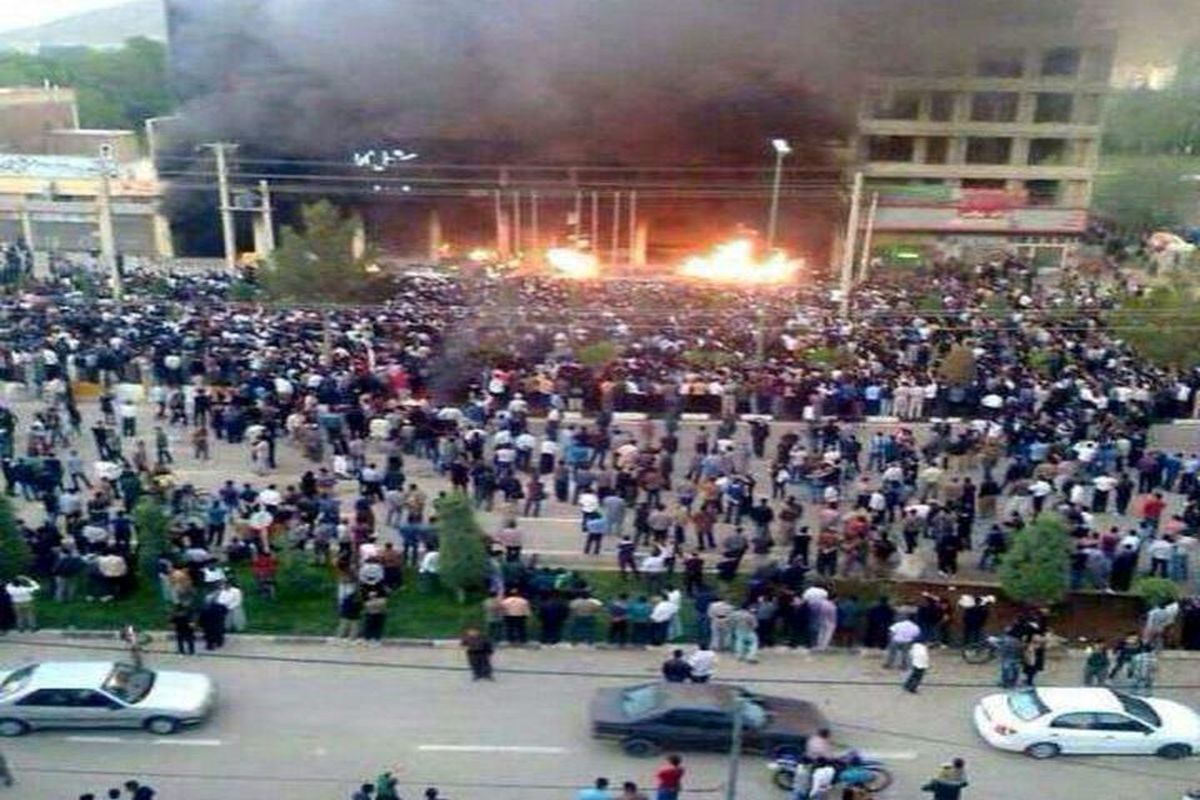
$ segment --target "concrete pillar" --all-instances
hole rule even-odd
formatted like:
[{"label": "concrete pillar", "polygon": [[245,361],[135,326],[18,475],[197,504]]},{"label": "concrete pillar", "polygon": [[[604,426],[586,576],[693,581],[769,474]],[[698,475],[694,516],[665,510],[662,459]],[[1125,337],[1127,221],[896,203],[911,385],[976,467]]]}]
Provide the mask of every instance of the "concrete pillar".
[{"label": "concrete pillar", "polygon": [[644,267],[647,262],[648,241],[649,229],[649,220],[642,218],[637,221],[633,236],[631,255],[631,264],[635,267]]},{"label": "concrete pillar", "polygon": [[499,257],[503,259],[509,259],[511,252],[511,244],[510,223],[508,214],[504,207],[502,196],[500,190],[495,190],[493,196],[493,206],[495,226],[495,249]]},{"label": "concrete pillar", "polygon": [[969,121],[971,109],[971,93],[968,91],[959,91],[954,94],[952,121],[957,122],[962,122]]},{"label": "concrete pillar", "polygon": [[31,215],[27,206],[23,200],[18,211],[22,238],[31,251],[37,249]]},{"label": "concrete pillar", "polygon": [[947,164],[961,164],[965,163],[967,144],[966,137],[956,136],[949,139],[947,150]]},{"label": "concrete pillar", "polygon": [[269,248],[267,240],[266,227],[263,218],[259,215],[252,217],[252,226],[254,250],[259,259],[264,259],[268,257],[269,253]]},{"label": "concrete pillar", "polygon": [[160,213],[155,213],[153,217],[154,243],[156,255],[160,258],[174,258],[175,254],[170,226],[167,217]]},{"label": "concrete pillar", "polygon": [[1009,160],[1009,164],[1013,166],[1026,166],[1028,161],[1030,141],[1028,137],[1014,137],[1012,141]]},{"label": "concrete pillar", "polygon": [[436,208],[429,211],[427,220],[428,250],[428,259],[431,264],[436,264],[440,259],[440,252],[442,244],[442,227],[438,210]]},{"label": "concrete pillar", "polygon": [[912,158],[913,163],[921,164],[926,162],[927,144],[927,138],[923,136],[914,137],[914,144]]},{"label": "concrete pillar", "polygon": [[1021,92],[1019,95],[1016,121],[1021,124],[1032,124],[1034,120],[1036,105],[1036,93],[1032,92]]},{"label": "concrete pillar", "polygon": [[351,244],[351,253],[353,258],[357,259],[362,257],[365,253],[367,244],[365,226],[361,217],[356,216],[354,219],[354,233]]},{"label": "concrete pillar", "polygon": [[919,97],[918,112],[918,120],[923,121],[927,121],[930,119],[932,103],[932,93],[927,91],[921,93]]}]

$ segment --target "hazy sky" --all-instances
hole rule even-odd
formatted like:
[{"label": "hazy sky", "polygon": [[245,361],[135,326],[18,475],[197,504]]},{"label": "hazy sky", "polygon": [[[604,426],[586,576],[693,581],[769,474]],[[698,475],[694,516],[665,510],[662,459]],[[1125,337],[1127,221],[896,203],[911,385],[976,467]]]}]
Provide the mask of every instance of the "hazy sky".
[{"label": "hazy sky", "polygon": [[42,23],[83,11],[120,5],[122,0],[0,0],[0,30],[14,29]]}]

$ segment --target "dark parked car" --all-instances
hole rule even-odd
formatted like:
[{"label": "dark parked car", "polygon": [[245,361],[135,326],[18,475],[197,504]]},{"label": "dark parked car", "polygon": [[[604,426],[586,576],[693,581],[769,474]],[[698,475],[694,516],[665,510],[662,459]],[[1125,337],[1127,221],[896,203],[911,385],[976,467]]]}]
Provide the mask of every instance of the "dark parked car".
[{"label": "dark parked car", "polygon": [[801,752],[807,737],[828,724],[820,710],[811,702],[755,694],[732,685],[653,683],[630,687],[599,689],[590,706],[594,737],[619,740],[629,755],[649,756],[663,749],[727,750],[731,745],[734,713],[741,713],[744,750],[776,755]]}]

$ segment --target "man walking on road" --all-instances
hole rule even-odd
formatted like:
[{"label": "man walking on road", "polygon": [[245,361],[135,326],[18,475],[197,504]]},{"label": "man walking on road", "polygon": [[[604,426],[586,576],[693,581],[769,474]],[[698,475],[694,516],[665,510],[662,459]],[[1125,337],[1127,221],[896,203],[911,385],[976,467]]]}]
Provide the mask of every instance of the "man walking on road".
[{"label": "man walking on road", "polygon": [[3,753],[0,753],[0,783],[7,787],[13,786],[15,782],[7,761]]},{"label": "man walking on road", "polygon": [[471,628],[464,633],[462,642],[474,680],[486,679],[494,681],[491,659],[494,647],[489,638],[477,629]]},{"label": "man walking on road", "polygon": [[910,670],[902,688],[909,693],[916,694],[925,674],[930,666],[930,659],[928,647],[921,638],[913,642],[909,651],[909,658]]},{"label": "man walking on road", "polygon": [[931,792],[934,800],[959,800],[963,790],[968,784],[965,773],[965,761],[960,758],[955,758],[952,762],[943,764],[936,776],[922,787],[922,791]]}]

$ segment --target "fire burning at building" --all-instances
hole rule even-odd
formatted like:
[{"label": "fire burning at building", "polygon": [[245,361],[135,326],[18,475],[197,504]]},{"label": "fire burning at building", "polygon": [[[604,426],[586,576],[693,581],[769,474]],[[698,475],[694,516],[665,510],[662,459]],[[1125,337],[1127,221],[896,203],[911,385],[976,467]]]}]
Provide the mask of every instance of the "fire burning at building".
[{"label": "fire burning at building", "polygon": [[577,279],[587,279],[600,277],[599,259],[593,254],[572,248],[551,248],[546,253],[545,257],[546,263],[556,276]]},{"label": "fire burning at building", "polygon": [[753,241],[747,238],[739,238],[715,246],[709,254],[689,257],[680,266],[677,274],[688,279],[724,283],[753,284],[776,284],[794,281],[804,264],[803,260],[790,258],[784,251],[777,249],[760,259],[756,254]]}]

